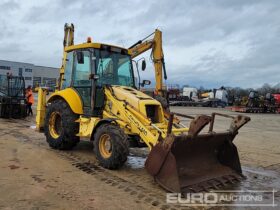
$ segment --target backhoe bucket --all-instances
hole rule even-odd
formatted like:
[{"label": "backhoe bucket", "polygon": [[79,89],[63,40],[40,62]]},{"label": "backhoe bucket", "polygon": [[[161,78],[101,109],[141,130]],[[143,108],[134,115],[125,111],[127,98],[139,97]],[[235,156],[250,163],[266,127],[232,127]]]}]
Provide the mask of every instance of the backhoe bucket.
[{"label": "backhoe bucket", "polygon": [[[216,189],[228,183],[233,183],[243,177],[237,149],[235,145],[232,142],[237,134],[237,130],[249,121],[250,118],[242,116],[238,116],[233,119],[230,129],[228,131],[221,133],[216,133],[212,132],[214,120],[216,113],[213,113],[212,117],[203,115],[198,117],[192,121],[188,135],[184,135],[176,136],[172,134],[168,135],[167,138],[161,141],[153,147],[146,161],[145,166],[147,170],[155,179],[160,185],[169,191],[181,193],[206,191],[209,189]],[[210,127],[209,132],[204,134],[198,134],[210,121]]]}]

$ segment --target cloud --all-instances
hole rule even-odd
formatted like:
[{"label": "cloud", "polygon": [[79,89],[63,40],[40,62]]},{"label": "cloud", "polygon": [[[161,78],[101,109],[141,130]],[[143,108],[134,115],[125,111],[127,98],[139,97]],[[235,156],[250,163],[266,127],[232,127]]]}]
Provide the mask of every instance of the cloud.
[{"label": "cloud", "polygon": [[[280,20],[279,16],[280,2],[276,1],[245,0],[226,1],[222,0],[204,1],[189,0],[185,1],[158,1],[154,0],[148,1],[139,0],[135,1],[124,0],[124,1],[97,0],[89,1],[83,0],[79,1],[69,0],[45,0],[37,1],[33,0],[15,1],[1,1],[0,30],[0,59],[3,59],[36,63],[34,64],[61,67],[63,28],[65,22],[73,22],[75,26],[75,43],[85,42],[87,36],[92,36],[94,41],[114,44],[128,47],[157,28],[163,30],[163,45],[168,73],[168,84],[177,83],[182,85],[186,84],[194,86],[217,87],[223,85],[227,86],[258,87],[265,83],[275,84],[280,82],[280,63],[279,59],[280,51]],[[147,70],[143,74],[142,78],[153,79],[152,64],[148,62]],[[143,55],[149,60],[149,52]]]},{"label": "cloud", "polygon": [[11,0],[10,1],[6,0],[7,1],[2,1],[0,4],[2,10],[1,13],[6,13],[11,11],[16,10],[20,8],[20,6],[17,1]]}]

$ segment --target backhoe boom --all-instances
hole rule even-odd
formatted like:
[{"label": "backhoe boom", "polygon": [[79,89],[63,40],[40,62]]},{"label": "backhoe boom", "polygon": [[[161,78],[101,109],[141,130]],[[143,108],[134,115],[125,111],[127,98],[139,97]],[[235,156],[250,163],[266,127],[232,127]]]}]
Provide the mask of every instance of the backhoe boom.
[{"label": "backhoe boom", "polygon": [[[155,72],[155,79],[156,83],[155,90],[156,95],[160,95],[162,96],[164,95],[163,91],[163,74],[166,81],[167,77],[167,74],[165,68],[164,55],[162,47],[162,32],[156,28],[155,32],[150,35],[142,40],[138,41],[136,44],[132,45],[129,49],[132,58],[134,58],[147,51],[147,50],[152,49],[151,56],[152,61],[153,61]],[[152,39],[145,40],[148,38],[153,35],[154,35]]]}]

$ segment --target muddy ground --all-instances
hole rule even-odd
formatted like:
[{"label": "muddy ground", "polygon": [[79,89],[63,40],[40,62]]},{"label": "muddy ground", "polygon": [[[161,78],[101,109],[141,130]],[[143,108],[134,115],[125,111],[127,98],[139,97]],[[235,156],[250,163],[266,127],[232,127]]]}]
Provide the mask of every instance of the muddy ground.
[{"label": "muddy ground", "polygon": [[[29,117],[24,120],[14,120],[0,119],[0,209],[175,209],[180,207],[170,204],[166,204],[166,191],[159,187],[145,171],[143,167],[146,151],[142,149],[133,149],[126,164],[122,169],[115,171],[106,170],[99,166],[92,151],[92,143],[83,140],[73,151],[57,151],[50,149],[43,134],[37,132],[32,128],[35,124],[35,117]],[[247,190],[280,190],[280,115],[272,114],[249,114],[252,120],[241,130],[238,136],[234,141],[238,148],[244,175],[248,178],[228,189]],[[236,115],[236,113],[221,109],[199,108],[172,107],[172,111],[191,115],[202,114],[209,114],[214,111]],[[218,117],[214,129],[219,130],[225,129],[229,122]],[[277,191],[275,201],[279,205],[280,195]],[[187,126],[190,121],[183,121]]]}]

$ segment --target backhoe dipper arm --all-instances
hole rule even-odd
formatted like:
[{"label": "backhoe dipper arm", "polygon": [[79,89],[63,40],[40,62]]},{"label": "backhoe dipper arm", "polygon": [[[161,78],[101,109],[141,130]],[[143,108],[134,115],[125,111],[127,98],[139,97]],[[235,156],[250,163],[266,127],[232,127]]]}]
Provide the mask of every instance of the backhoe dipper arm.
[{"label": "backhoe dipper arm", "polygon": [[60,69],[60,76],[58,82],[58,89],[60,90],[62,86],[64,74],[64,68],[66,60],[66,57],[65,48],[70,46],[73,45],[74,45],[74,26],[72,22],[70,25],[66,23],[64,26],[64,32],[63,49],[63,56],[62,65]]},{"label": "backhoe dipper arm", "polygon": [[[130,47],[129,50],[132,56],[132,58],[134,58],[145,52],[150,49],[152,49],[151,56],[151,58],[154,64],[155,72],[156,87],[155,88],[156,94],[162,95],[163,89],[163,81],[162,76],[164,73],[164,78],[166,81],[167,77],[165,66],[164,57],[164,56],[162,48],[162,33],[160,30],[156,29],[154,33],[151,34],[142,40],[139,41]],[[153,35],[154,35],[152,39],[148,39],[148,38]]]},{"label": "backhoe dipper arm", "polygon": [[63,44],[64,48],[69,46],[74,45],[74,26],[72,23],[71,25],[65,24],[64,29],[64,39]]}]

